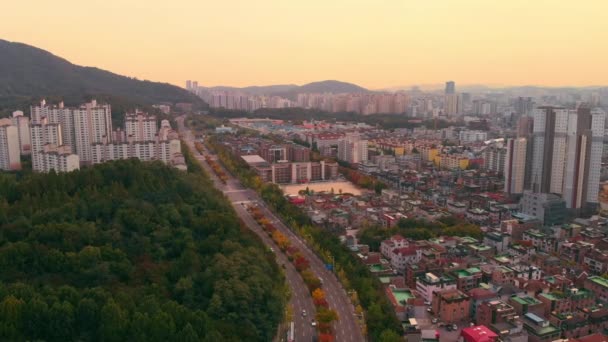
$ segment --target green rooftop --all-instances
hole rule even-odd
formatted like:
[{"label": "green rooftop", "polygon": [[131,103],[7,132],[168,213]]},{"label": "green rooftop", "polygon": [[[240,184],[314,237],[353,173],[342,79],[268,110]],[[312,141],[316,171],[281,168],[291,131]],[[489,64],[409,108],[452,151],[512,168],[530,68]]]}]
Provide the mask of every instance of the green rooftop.
[{"label": "green rooftop", "polygon": [[399,304],[405,305],[409,299],[415,298],[415,297],[411,292],[410,290],[398,289],[391,288],[391,291],[393,295]]},{"label": "green rooftop", "polygon": [[474,267],[463,270],[459,270],[455,272],[458,278],[459,278],[469,277],[477,273],[479,273],[482,271],[478,268]]},{"label": "green rooftop", "polygon": [[541,303],[540,301],[535,298],[527,296],[525,297],[513,296],[515,297],[511,297],[512,300],[522,305],[533,305]]},{"label": "green rooftop", "polygon": [[470,245],[469,247],[474,250],[479,251],[487,251],[492,249],[492,247],[486,245],[480,244],[478,245]]},{"label": "green rooftop", "polygon": [[555,293],[543,293],[538,295],[546,298],[551,301],[556,301],[564,298],[562,296]]},{"label": "green rooftop", "polygon": [[469,236],[464,236],[466,237],[461,237],[460,240],[465,244],[477,243],[478,241],[478,240],[474,238]]},{"label": "green rooftop", "polygon": [[538,231],[533,230],[529,230],[523,233],[526,234],[533,236],[537,238],[545,238],[546,235]]},{"label": "green rooftop", "polygon": [[582,288],[578,289],[577,293],[572,294],[572,297],[575,298],[579,299],[585,297],[589,297],[594,296],[594,293],[587,289]]},{"label": "green rooftop", "polygon": [[380,264],[375,264],[370,266],[370,271],[373,272],[380,272],[384,270],[383,266]]},{"label": "green rooftop", "polygon": [[591,276],[593,277],[589,277],[587,280],[591,281],[596,284],[606,288],[608,288],[608,280],[602,277],[598,276]]},{"label": "green rooftop", "polygon": [[384,284],[389,284],[390,282],[390,277],[386,277],[382,276],[378,278],[381,283]]},{"label": "green rooftop", "polygon": [[553,334],[557,332],[558,330],[557,328],[552,325],[548,325],[548,326],[537,329],[526,329],[530,332],[533,332],[534,335],[539,336],[543,336]]},{"label": "green rooftop", "polygon": [[497,256],[495,256],[494,259],[500,262],[509,262],[510,260],[507,256],[501,255]]}]

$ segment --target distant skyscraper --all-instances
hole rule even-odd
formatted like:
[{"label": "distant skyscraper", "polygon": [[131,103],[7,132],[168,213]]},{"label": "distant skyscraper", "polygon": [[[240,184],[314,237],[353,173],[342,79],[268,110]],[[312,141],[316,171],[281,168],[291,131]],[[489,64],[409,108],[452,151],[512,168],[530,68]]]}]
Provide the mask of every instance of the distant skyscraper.
[{"label": "distant skyscraper", "polygon": [[533,125],[534,121],[532,117],[528,116],[523,116],[518,119],[517,126],[517,137],[523,137],[528,138],[532,136],[533,132]]},{"label": "distant skyscraper", "polygon": [[534,103],[532,98],[530,97],[518,97],[518,98],[515,104],[515,110],[517,114],[524,115],[530,115],[533,110]]},{"label": "distant skyscraper", "polygon": [[561,194],[562,189],[566,147],[566,138],[568,118],[568,112],[565,108],[551,107],[540,107],[534,112],[533,137],[533,154],[531,176],[531,187],[534,192],[545,193],[553,192]]},{"label": "distant skyscraper", "polygon": [[196,90],[198,89],[198,81],[193,81],[192,86],[193,89]]},{"label": "distant skyscraper", "polygon": [[460,100],[459,96],[455,92],[455,81],[448,81],[445,86],[444,107],[444,114],[447,116],[452,116],[457,114],[461,108],[459,104]]},{"label": "distant skyscraper", "polygon": [[192,82],[191,80],[187,80],[186,83],[186,88],[187,90],[191,90],[192,88]]},{"label": "distant skyscraper", "polygon": [[449,93],[445,95],[444,111],[446,116],[452,116],[458,114],[461,107],[460,105],[459,107],[459,98],[458,94],[453,93]]},{"label": "distant skyscraper", "polygon": [[601,157],[603,145],[604,126],[605,114],[599,110],[592,113],[591,108],[579,107],[576,112],[570,111],[568,119],[566,160],[564,180],[563,197],[568,208],[581,208],[587,205],[588,203],[594,205],[598,203],[599,182],[601,165]]},{"label": "distant skyscraper", "polygon": [[445,85],[445,94],[454,94],[455,92],[455,82],[453,81],[447,81]]},{"label": "distant skyscraper", "polygon": [[552,193],[561,195],[566,204],[567,208],[578,209],[597,204],[604,131],[605,113],[599,110],[591,110],[585,107],[580,107],[576,110],[569,110],[553,107],[540,107],[534,112],[534,117],[531,182],[531,189],[538,193]]},{"label": "distant skyscraper", "polygon": [[508,139],[507,144],[507,153],[505,165],[505,189],[504,191],[510,194],[522,194],[525,187],[526,164],[527,158],[526,159],[527,151],[527,138],[517,138],[515,139]]}]

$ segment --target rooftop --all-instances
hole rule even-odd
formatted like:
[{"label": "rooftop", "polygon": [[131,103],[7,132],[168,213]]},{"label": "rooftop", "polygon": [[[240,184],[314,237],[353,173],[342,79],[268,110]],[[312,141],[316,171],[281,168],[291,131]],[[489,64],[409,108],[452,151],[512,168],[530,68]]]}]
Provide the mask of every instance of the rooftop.
[{"label": "rooftop", "polygon": [[411,292],[410,290],[391,288],[391,291],[398,303],[402,304],[406,304],[409,299],[415,298],[415,297]]},{"label": "rooftop", "polygon": [[598,276],[592,276],[587,279],[588,280],[596,284],[605,288],[608,288],[608,280],[602,277]]},{"label": "rooftop", "polygon": [[541,303],[538,299],[531,297],[527,296],[523,297],[515,296],[510,298],[512,299],[512,300],[522,305],[533,305]]}]

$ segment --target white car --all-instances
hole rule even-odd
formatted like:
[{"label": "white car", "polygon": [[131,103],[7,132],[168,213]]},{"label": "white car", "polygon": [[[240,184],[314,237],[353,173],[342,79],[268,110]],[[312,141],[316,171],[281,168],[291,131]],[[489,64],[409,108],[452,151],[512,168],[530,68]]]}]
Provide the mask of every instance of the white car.
[{"label": "white car", "polygon": [[317,324],[315,320],[312,320],[311,323],[312,326],[315,327],[316,327]]},{"label": "white car", "polygon": [[307,314],[306,310],[302,310],[302,315],[303,317],[307,316]]}]

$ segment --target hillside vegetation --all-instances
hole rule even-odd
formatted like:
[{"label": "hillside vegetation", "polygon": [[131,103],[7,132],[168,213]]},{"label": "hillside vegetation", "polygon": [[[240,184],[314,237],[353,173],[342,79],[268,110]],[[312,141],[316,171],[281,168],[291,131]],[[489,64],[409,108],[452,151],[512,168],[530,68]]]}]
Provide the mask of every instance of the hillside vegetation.
[{"label": "hillside vegetation", "polygon": [[68,105],[77,105],[93,97],[111,102],[126,103],[131,106],[135,105],[144,106],[166,102],[172,104],[180,102],[194,103],[195,108],[203,108],[207,105],[199,98],[179,87],[165,83],[138,80],[134,78],[126,77],[93,67],[86,67],[75,65],[66,60],[41,49],[24,44],[11,42],[0,39],[0,110],[26,109],[31,103],[36,102],[42,97],[53,99],[63,99]]},{"label": "hillside vegetation", "polygon": [[93,341],[270,341],[283,314],[286,297],[285,281],[272,256],[250,232],[242,227],[228,202],[213,187],[202,171],[190,162],[190,173],[181,172],[158,163],[146,163],[135,160],[122,160],[108,163],[66,174],[0,174],[0,326],[0,340]]}]

